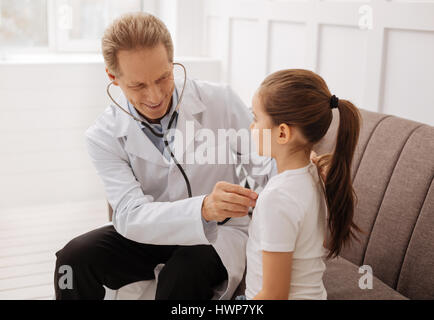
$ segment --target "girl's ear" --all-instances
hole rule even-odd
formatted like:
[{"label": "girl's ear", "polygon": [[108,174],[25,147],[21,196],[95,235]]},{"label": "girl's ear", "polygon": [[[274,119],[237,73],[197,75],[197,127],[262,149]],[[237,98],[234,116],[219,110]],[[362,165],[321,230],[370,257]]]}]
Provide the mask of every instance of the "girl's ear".
[{"label": "girl's ear", "polygon": [[292,131],[291,133],[291,129],[287,124],[283,123],[279,125],[277,129],[278,131],[277,143],[280,144],[284,144],[288,143],[291,137]]}]

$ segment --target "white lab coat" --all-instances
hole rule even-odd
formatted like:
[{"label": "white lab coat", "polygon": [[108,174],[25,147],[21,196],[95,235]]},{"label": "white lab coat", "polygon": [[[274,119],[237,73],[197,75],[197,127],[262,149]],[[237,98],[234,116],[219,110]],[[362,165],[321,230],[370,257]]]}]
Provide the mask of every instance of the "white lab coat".
[{"label": "white lab coat", "polygon": [[[239,184],[233,164],[220,165],[212,164],[186,164],[182,165],[190,181],[192,192],[192,198],[188,198],[185,180],[172,160],[169,164],[160,152],[140,129],[137,122],[117,107],[110,104],[86,132],[86,138],[89,155],[104,185],[107,199],[113,209],[113,225],[121,235],[136,242],[161,245],[190,245],[209,244],[213,245],[228,272],[228,280],[215,290],[214,298],[230,299],[242,278],[245,267],[245,248],[250,217],[233,218],[223,225],[217,226],[215,222],[205,228],[201,215],[201,207],[204,196],[210,193],[218,180]],[[228,86],[188,79],[181,105],[176,128],[182,132],[187,146],[192,147],[193,137],[185,137],[186,120],[194,121],[195,137],[201,128],[211,129],[217,138],[217,130],[227,128],[240,129],[249,127],[252,118],[249,111],[241,101]],[[263,186],[269,178],[269,170],[254,175],[256,182]],[[126,109],[126,99],[122,94],[117,101]],[[176,81],[176,87],[180,95],[182,88],[182,81]],[[256,155],[255,159],[262,159],[269,163],[270,159],[261,158]],[[155,297],[155,293],[140,296]],[[215,149],[220,149],[224,146],[220,143]],[[155,290],[155,286],[148,286],[149,290]],[[244,168],[252,168],[249,164]]]}]

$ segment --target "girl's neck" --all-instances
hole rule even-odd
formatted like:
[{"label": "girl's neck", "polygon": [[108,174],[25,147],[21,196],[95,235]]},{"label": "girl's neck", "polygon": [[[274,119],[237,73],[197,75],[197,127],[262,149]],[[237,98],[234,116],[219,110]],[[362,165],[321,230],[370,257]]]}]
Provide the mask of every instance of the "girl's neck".
[{"label": "girl's neck", "polygon": [[288,170],[292,170],[302,168],[310,164],[310,157],[305,150],[301,150],[294,152],[281,152],[277,155],[275,157],[277,168],[278,173],[282,173],[284,171]]}]

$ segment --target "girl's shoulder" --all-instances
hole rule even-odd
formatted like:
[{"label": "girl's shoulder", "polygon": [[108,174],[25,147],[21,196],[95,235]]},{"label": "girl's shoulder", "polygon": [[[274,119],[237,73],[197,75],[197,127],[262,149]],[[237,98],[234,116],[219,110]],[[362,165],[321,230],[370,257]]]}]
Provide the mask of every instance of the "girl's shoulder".
[{"label": "girl's shoulder", "polygon": [[288,215],[301,217],[305,215],[311,208],[317,200],[318,196],[318,189],[309,173],[304,174],[288,175],[282,174],[278,179],[270,180],[268,183],[259,195],[256,206],[260,212],[264,212],[266,214],[270,214],[270,212],[284,212]]},{"label": "girl's shoulder", "polygon": [[292,195],[288,190],[283,190],[277,187],[271,187],[263,190],[258,197],[256,207],[261,211],[267,212],[290,211],[292,212],[297,211],[301,213],[303,211],[302,206],[299,200],[296,196]]},{"label": "girl's shoulder", "polygon": [[253,220],[254,224],[259,226],[260,230],[273,230],[272,232],[278,233],[282,228],[286,230],[297,230],[306,216],[306,212],[298,200],[290,194],[277,188],[269,188],[266,190],[264,189],[259,196],[256,205],[256,207],[253,213]]},{"label": "girl's shoulder", "polygon": [[289,201],[294,201],[300,203],[309,203],[313,201],[319,188],[318,180],[315,174],[317,174],[313,165],[308,166],[300,169],[283,172],[273,177],[269,181],[261,193],[263,193],[265,198],[270,198],[271,201],[273,197],[285,198]]}]

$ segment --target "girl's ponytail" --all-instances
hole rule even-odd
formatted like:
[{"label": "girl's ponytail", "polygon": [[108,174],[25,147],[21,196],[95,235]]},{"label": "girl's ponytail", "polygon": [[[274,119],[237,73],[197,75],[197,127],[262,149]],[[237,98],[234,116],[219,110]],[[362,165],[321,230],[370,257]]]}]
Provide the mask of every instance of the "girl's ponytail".
[{"label": "girl's ponytail", "polygon": [[339,127],[337,134],[337,139],[335,148],[330,160],[325,183],[325,189],[326,199],[329,211],[328,224],[331,238],[327,240],[329,251],[328,258],[336,256],[340,253],[343,247],[353,238],[358,239],[354,231],[362,232],[353,221],[353,217],[356,200],[356,195],[353,188],[351,178],[351,166],[356,145],[358,140],[360,128],[360,114],[357,108],[348,100],[339,100],[335,102],[340,114]]}]

